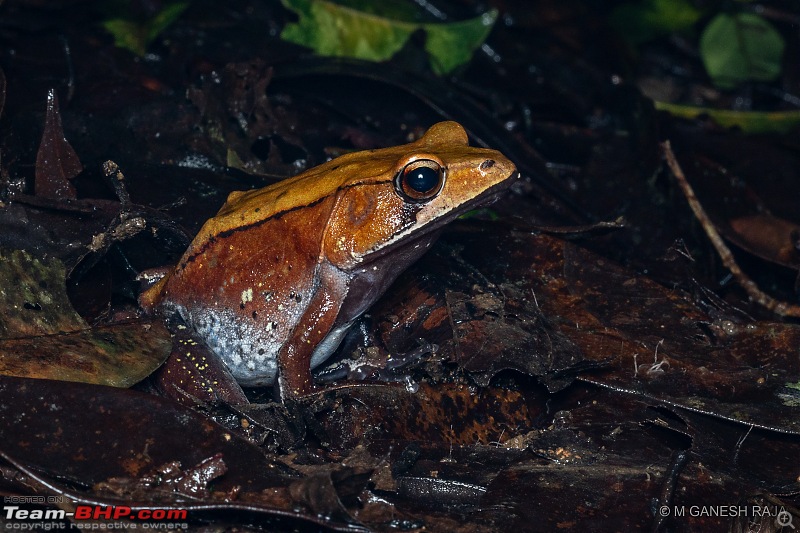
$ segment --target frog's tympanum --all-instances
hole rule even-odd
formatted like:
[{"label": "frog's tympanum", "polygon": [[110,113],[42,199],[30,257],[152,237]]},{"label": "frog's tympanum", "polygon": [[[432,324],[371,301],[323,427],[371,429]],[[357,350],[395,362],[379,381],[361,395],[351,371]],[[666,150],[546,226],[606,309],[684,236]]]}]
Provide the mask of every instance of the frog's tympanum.
[{"label": "frog's tympanum", "polygon": [[456,122],[442,122],[431,127],[420,140],[406,145],[347,154],[284,181],[259,190],[232,193],[217,215],[206,222],[173,271],[141,295],[141,304],[148,310],[160,306],[167,311],[176,311],[220,357],[240,383],[247,386],[279,385],[282,398],[306,395],[314,390],[311,371],[333,353],[350,325],[378,299],[401,272],[420,257],[435,240],[443,226],[477,205],[489,202],[518,176],[514,165],[498,151],[469,147],[464,129]]}]

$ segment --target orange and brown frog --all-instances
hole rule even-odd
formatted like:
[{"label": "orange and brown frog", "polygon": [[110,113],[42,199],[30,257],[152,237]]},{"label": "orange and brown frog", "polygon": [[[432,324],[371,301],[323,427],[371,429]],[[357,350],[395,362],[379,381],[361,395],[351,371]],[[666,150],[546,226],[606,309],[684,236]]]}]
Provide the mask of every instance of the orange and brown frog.
[{"label": "orange and brown frog", "polygon": [[305,396],[314,390],[311,371],[333,354],[350,325],[380,297],[400,273],[427,251],[445,225],[472,208],[492,201],[519,176],[514,165],[498,151],[468,146],[467,134],[457,122],[444,122],[434,125],[418,141],[399,146],[347,154],[281,182],[259,190],[232,193],[216,216],[207,221],[174,269],[140,296],[143,308],[177,312],[222,360],[241,385],[264,386],[278,384],[281,398]]}]

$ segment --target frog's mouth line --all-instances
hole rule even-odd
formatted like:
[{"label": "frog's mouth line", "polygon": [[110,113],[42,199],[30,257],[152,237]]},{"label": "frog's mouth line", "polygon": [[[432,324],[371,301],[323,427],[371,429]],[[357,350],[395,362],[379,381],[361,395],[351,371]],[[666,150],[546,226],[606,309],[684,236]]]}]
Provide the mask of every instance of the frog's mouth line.
[{"label": "frog's mouth line", "polygon": [[505,179],[490,187],[477,196],[464,203],[458,208],[441,217],[433,219],[423,226],[412,233],[416,234],[407,239],[408,235],[395,236],[396,241],[377,250],[363,254],[361,264],[366,265],[398,250],[418,245],[422,246],[426,240],[429,245],[438,238],[438,233],[442,231],[446,225],[465,213],[475,208],[488,205],[495,202],[519,177],[519,172],[515,171]]}]

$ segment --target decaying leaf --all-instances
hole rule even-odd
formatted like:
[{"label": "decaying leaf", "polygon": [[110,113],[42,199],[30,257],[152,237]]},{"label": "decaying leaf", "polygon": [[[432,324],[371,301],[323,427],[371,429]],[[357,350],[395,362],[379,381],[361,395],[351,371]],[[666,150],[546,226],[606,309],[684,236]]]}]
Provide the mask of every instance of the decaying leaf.
[{"label": "decaying leaf", "polygon": [[[2,452],[40,471],[90,487],[112,478],[126,477],[137,478],[175,460],[187,470],[220,453],[229,471],[213,485],[217,490],[228,491],[239,485],[247,490],[258,491],[281,484],[287,484],[298,476],[289,469],[269,461],[257,447],[231,433],[200,414],[166,399],[136,391],[85,384],[15,378],[0,376],[0,437]],[[102,438],[98,438],[97,430],[102,430]]]},{"label": "decaying leaf", "polygon": [[[539,300],[548,312],[561,314],[563,322],[561,330],[577,344],[589,359],[612,358],[613,362],[607,370],[584,375],[582,379],[741,422],[791,432],[800,432],[800,422],[795,413],[785,407],[782,399],[788,383],[797,381],[800,369],[796,346],[800,343],[800,326],[770,322],[747,323],[732,319],[710,317],[692,302],[688,295],[667,289],[646,278],[632,275],[613,263],[571,245],[557,245],[563,254],[566,286],[559,289],[553,282],[541,288],[548,297]],[[570,306],[558,305],[552,298],[565,289],[574,303]]]},{"label": "decaying leaf", "polygon": [[[365,388],[353,387],[342,392],[341,405],[337,410],[325,414],[323,421],[330,433],[336,447],[350,447],[363,440],[420,441],[429,443],[442,442],[451,445],[489,444],[502,442],[529,429],[531,420],[540,414],[532,412],[527,398],[518,391],[488,388],[476,394],[474,390],[462,384],[439,384],[435,386],[423,384],[413,393],[401,387]],[[348,425],[347,431],[340,431],[342,422]]]},{"label": "decaying leaf", "polygon": [[143,379],[161,365],[169,354],[172,344],[169,334],[160,322],[137,322],[118,324],[91,329],[73,309],[66,294],[64,265],[57,259],[39,260],[23,250],[0,251],[0,323],[0,374],[24,377],[48,378],[128,387]]},{"label": "decaying leaf", "polygon": [[0,374],[13,376],[81,382],[127,388],[147,377],[162,364],[169,354],[172,344],[169,333],[160,322],[160,320],[123,323],[66,333],[0,340]]},{"label": "decaying leaf", "polygon": [[64,136],[58,104],[58,100],[55,90],[51,89],[48,94],[44,129],[36,159],[35,172],[35,186],[36,194],[40,196],[57,199],[76,198],[76,190],[69,180],[79,174],[83,168],[76,153]]},{"label": "decaying leaf", "polygon": [[739,217],[728,221],[736,235],[725,234],[737,245],[762,258],[791,268],[800,269],[800,251],[798,247],[800,240],[800,226],[789,221],[765,213],[755,215]]},{"label": "decaying leaf", "polygon": [[40,336],[81,330],[88,327],[84,320],[74,311],[67,296],[65,285],[66,274],[64,265],[57,259],[40,260],[23,250],[4,251],[0,249],[0,335],[0,339]]},{"label": "decaying leaf", "polygon": [[[472,378],[479,382],[505,367],[535,377],[546,384],[553,370],[620,391],[746,423],[789,432],[800,432],[800,421],[789,405],[794,394],[791,385],[800,381],[800,363],[796,348],[800,343],[800,327],[793,324],[742,321],[738,317],[711,316],[687,293],[667,288],[573,244],[545,235],[533,236],[515,233],[490,242],[467,230],[452,227],[439,244],[458,242],[463,248],[461,258],[486,279],[482,294],[477,291],[470,300],[442,290],[409,292],[408,315],[391,317],[391,323],[403,324],[386,337],[388,346],[406,346],[404,339],[420,337],[440,345],[437,357],[459,361]],[[401,284],[413,282],[423,269],[430,274],[447,267],[450,281],[467,287],[477,282],[466,278],[440,245],[397,281]],[[503,302],[484,289],[494,285]],[[380,302],[374,313],[388,313]],[[525,346],[524,354],[517,351],[517,346]],[[526,311],[531,305],[538,313]]]}]

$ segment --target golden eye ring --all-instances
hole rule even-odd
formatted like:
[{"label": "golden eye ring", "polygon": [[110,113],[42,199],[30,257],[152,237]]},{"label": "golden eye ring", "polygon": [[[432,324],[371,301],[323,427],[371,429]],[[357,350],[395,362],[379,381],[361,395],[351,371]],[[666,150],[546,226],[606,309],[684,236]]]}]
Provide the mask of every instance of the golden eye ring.
[{"label": "golden eye ring", "polygon": [[416,203],[426,202],[435,197],[441,192],[445,179],[445,168],[438,162],[431,159],[417,159],[406,164],[398,173],[395,179],[395,187],[398,193],[408,201]]}]

